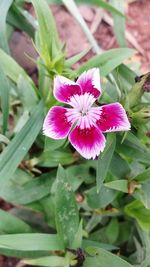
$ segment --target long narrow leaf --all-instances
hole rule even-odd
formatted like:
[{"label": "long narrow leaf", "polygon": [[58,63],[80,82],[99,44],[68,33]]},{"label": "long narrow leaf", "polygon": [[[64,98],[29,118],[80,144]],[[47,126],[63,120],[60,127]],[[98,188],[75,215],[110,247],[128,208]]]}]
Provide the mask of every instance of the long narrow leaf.
[{"label": "long narrow leaf", "polygon": [[33,0],[31,1],[35,9],[39,25],[38,31],[39,35],[39,45],[38,49],[39,49],[41,56],[47,66],[50,66],[51,62],[51,60],[57,56],[60,51],[60,44],[56,26],[53,16],[48,5],[45,0]]},{"label": "long narrow leaf", "polygon": [[40,130],[42,125],[43,113],[43,104],[41,101],[36,107],[33,112],[31,116],[25,125],[21,130],[14,138],[5,149],[1,155],[0,158],[0,181],[1,185],[0,190],[0,195],[3,196],[3,189],[10,178],[15,171],[19,164],[23,159],[26,154],[36,138]]},{"label": "long narrow leaf", "polygon": [[3,234],[9,234],[24,233],[28,233],[33,232],[31,227],[20,219],[13,215],[7,212],[0,209],[0,233]]},{"label": "long narrow leaf", "polygon": [[13,256],[22,257],[29,257],[27,258],[34,257],[38,257],[46,255],[49,255],[50,251],[58,250],[62,250],[64,248],[63,247],[57,235],[53,234],[54,235],[48,234],[38,234],[34,233],[36,234],[22,234],[2,235],[0,237],[0,254],[3,255]]},{"label": "long narrow leaf", "polygon": [[[18,7],[17,4],[13,3],[8,13],[7,20],[8,23],[13,26],[16,27],[16,28],[26,32],[31,38],[34,38],[34,31],[35,31],[33,23],[31,24],[29,20],[25,15],[21,9],[21,8]],[[7,2],[6,0],[5,2]],[[26,14],[28,14],[27,12]],[[31,18],[31,15],[30,16]]]},{"label": "long narrow leaf", "polygon": [[[118,42],[121,47],[126,47],[127,45],[125,35],[125,18],[118,15],[119,14],[113,13],[114,27],[114,31]],[[112,6],[113,6],[117,9],[121,11],[123,14],[124,10],[124,1],[112,0],[111,1]]]},{"label": "long narrow leaf", "polygon": [[6,29],[6,17],[9,9],[13,1],[14,0],[1,0],[0,3],[0,48],[1,48],[7,53],[9,53],[9,48],[7,40]]},{"label": "long narrow leaf", "polygon": [[108,75],[111,71],[121,64],[126,59],[132,56],[135,52],[135,50],[127,48],[115,48],[117,49],[112,49],[106,52],[101,55],[97,55],[92,58],[87,62],[80,67],[77,72],[79,75],[84,71],[93,67],[99,67],[101,72],[101,75],[104,76]]},{"label": "long narrow leaf", "polygon": [[[112,13],[113,14],[118,14],[120,16],[124,17],[124,14],[122,13],[112,5],[102,0],[76,0],[75,2],[78,4],[82,4],[95,5],[99,7],[103,8],[108,11]],[[62,0],[47,0],[48,3],[53,4],[61,4],[62,2]]]},{"label": "long narrow leaf", "polygon": [[[54,179],[51,173],[47,173],[40,176],[40,177],[35,179],[31,179],[31,180],[22,185],[18,184],[14,179],[14,175],[11,176],[12,180],[13,178],[14,183],[8,183],[5,187],[3,191],[3,195],[4,199],[5,199],[11,203],[16,204],[23,205],[28,204],[41,199],[50,193],[50,189]],[[15,176],[19,177],[20,181],[22,178],[23,173],[18,172],[18,169],[15,173]]]},{"label": "long narrow leaf", "polygon": [[[112,13],[113,14],[120,15],[118,16],[124,17],[124,14],[119,10],[112,5],[102,0],[91,0],[93,1],[89,0],[77,0],[77,3],[83,3],[93,5],[95,5],[99,7],[103,8],[108,11]],[[120,2],[119,0],[118,2]]]},{"label": "long narrow leaf", "polygon": [[107,174],[110,164],[115,148],[116,142],[116,136],[113,134],[108,136],[107,144],[105,149],[97,163],[97,172],[96,177],[97,187],[97,191],[99,191]]},{"label": "long narrow leaf", "polygon": [[1,66],[6,75],[15,83],[19,82],[18,81],[19,75],[21,75],[25,78],[34,86],[34,84],[32,80],[27,74],[21,66],[19,66],[19,65],[13,58],[8,55],[1,49],[0,50],[0,58]]},{"label": "long narrow leaf", "polygon": [[64,246],[71,246],[77,232],[79,225],[79,216],[74,194],[71,188],[68,180],[66,175],[66,171],[60,166],[58,168],[56,184],[55,206],[55,210],[56,218],[55,216],[56,221],[57,231],[61,239],[64,244]]},{"label": "long narrow leaf", "polygon": [[0,65],[0,93],[2,104],[0,105],[2,105],[3,121],[3,132],[4,134],[7,129],[8,120],[9,112],[9,84],[6,76],[5,75],[4,71],[3,70]]}]

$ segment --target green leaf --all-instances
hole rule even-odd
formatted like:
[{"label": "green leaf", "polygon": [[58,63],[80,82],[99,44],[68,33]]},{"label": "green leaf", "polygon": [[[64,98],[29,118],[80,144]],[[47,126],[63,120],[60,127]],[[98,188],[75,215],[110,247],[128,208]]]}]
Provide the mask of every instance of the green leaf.
[{"label": "green leaf", "polygon": [[20,219],[19,219],[15,216],[7,212],[0,209],[0,234],[11,234],[24,233],[28,233],[32,232],[32,228],[27,224]]},{"label": "green leaf", "polygon": [[132,142],[132,145],[136,148],[143,150],[147,150],[148,151],[147,147],[140,141],[140,139],[130,132],[129,131],[126,137],[126,141],[127,139],[131,144]]},{"label": "green leaf", "polygon": [[107,225],[106,230],[105,232],[108,239],[110,243],[115,243],[119,235],[119,224],[117,219],[116,218],[112,218],[109,224]]},{"label": "green leaf", "polygon": [[123,179],[129,175],[131,171],[130,164],[129,166],[128,162],[121,157],[116,153],[114,153],[110,164],[110,169],[109,167],[111,174],[112,172],[113,176],[117,177],[119,179]]},{"label": "green leaf", "polygon": [[95,247],[102,248],[108,250],[115,250],[119,248],[115,246],[114,245],[102,243],[90,240],[84,239],[82,243],[82,247],[86,250],[86,248],[91,247]]},{"label": "green leaf", "polygon": [[117,69],[113,71],[113,74],[117,83],[118,83],[118,86],[120,86],[120,81],[121,83],[123,88],[126,93],[126,91],[128,92],[131,88],[135,82],[136,73],[127,66],[124,64],[122,64],[118,66]]},{"label": "green leaf", "polygon": [[4,135],[7,129],[8,120],[9,112],[9,84],[7,78],[4,73],[2,68],[1,67],[0,65],[0,90],[1,102],[2,102],[1,104],[3,116],[3,133]]},{"label": "green leaf", "polygon": [[137,181],[142,182],[146,180],[149,180],[150,178],[150,168],[147,169],[143,172],[142,172],[133,178],[133,179]]},{"label": "green leaf", "polygon": [[145,208],[150,210],[150,180],[143,182],[138,186],[139,188],[139,189],[135,191],[133,195],[135,199],[140,200],[143,204]]},{"label": "green leaf", "polygon": [[24,260],[22,261],[24,264],[31,265],[41,266],[54,267],[64,266],[64,257],[54,256],[48,256],[50,257],[45,257],[39,258],[32,260]]},{"label": "green leaf", "polygon": [[87,182],[91,180],[91,178],[93,182],[93,180],[89,172],[89,168],[84,164],[76,164],[78,165],[73,165],[68,167],[66,170],[67,176],[71,185],[71,186],[74,192],[75,191],[80,187],[80,186],[83,182],[83,181]]},{"label": "green leaf", "polygon": [[123,63],[124,60],[132,56],[135,52],[135,50],[127,48],[115,48],[103,53],[102,55],[98,55],[93,57],[85,63],[78,69],[77,74],[79,75],[84,71],[94,67],[99,67],[102,76],[106,76],[114,69],[122,63]]},{"label": "green leaf", "polygon": [[30,84],[28,80],[21,75],[18,78],[17,86],[18,90],[19,97],[23,106],[24,106],[24,110],[26,110],[30,111],[36,106],[38,102],[38,98],[36,93],[35,92],[35,88]]},{"label": "green leaf", "polygon": [[137,200],[133,201],[129,204],[126,206],[124,210],[127,215],[135,219],[144,231],[149,232],[150,230],[150,210],[145,208],[141,202]]},{"label": "green leaf", "polygon": [[39,27],[38,31],[39,35],[40,47],[38,47],[39,50],[42,58],[47,66],[47,67],[51,67],[51,60],[53,60],[59,54],[60,50],[60,45],[57,30],[53,16],[48,5],[45,0],[33,0],[31,1],[35,9],[39,25]]},{"label": "green leaf", "polygon": [[0,143],[8,144],[9,143],[9,139],[5,136],[1,134],[0,135]]},{"label": "green leaf", "polygon": [[38,234],[34,233],[32,234],[18,234],[4,235],[0,235],[0,251],[1,255],[4,255],[16,257],[27,257],[29,258],[34,257],[38,257],[43,255],[49,255],[50,251],[59,250],[63,250],[63,246],[57,235],[53,234]]},{"label": "green leaf", "polygon": [[93,5],[95,5],[104,9],[112,13],[113,14],[115,14],[119,16],[124,17],[124,14],[119,10],[112,5],[102,0],[91,0],[93,1],[89,0],[77,0],[78,3],[83,3]]},{"label": "green leaf", "polygon": [[103,185],[105,186],[112,189],[123,192],[128,193],[128,181],[126,180],[116,180],[118,181],[114,181],[106,183]]},{"label": "green leaf", "polygon": [[45,144],[44,151],[53,151],[59,148],[64,145],[64,144],[66,141],[66,139],[57,140],[50,138],[46,137],[45,140]]},{"label": "green leaf", "polygon": [[104,180],[105,180],[107,173],[109,169],[110,163],[115,149],[116,143],[116,138],[115,134],[111,134],[109,135],[108,136],[106,146],[104,151],[101,155],[98,161],[97,162],[96,182],[97,184],[97,191],[99,191],[102,185]]},{"label": "green leaf", "polygon": [[68,165],[74,162],[75,162],[76,159],[74,158],[72,153],[71,152],[61,151],[55,150],[55,153],[54,153],[51,151],[45,151],[41,154],[39,158],[37,158],[37,165],[43,167],[57,167],[58,165],[59,164],[64,165]]},{"label": "green leaf", "polygon": [[[91,0],[93,1],[89,0],[76,0],[75,2],[78,4],[82,4],[95,5],[99,7],[103,8],[108,11],[112,13],[117,14],[121,16],[124,16],[120,11],[110,4],[102,0]],[[47,0],[48,3],[53,4],[60,4],[63,2],[60,0]]]},{"label": "green leaf", "polygon": [[[20,7],[17,6],[17,4],[13,3],[9,10],[7,18],[8,25],[9,24],[20,30],[26,32],[33,40],[34,36],[34,29],[33,25],[32,25],[27,17],[27,13],[29,17],[29,13],[27,11],[23,11]],[[30,17],[31,19],[31,15],[30,13]]]},{"label": "green leaf", "polygon": [[8,55],[1,49],[0,50],[0,58],[1,66],[5,74],[6,75],[15,83],[17,83],[19,76],[21,75],[30,82],[33,86],[34,88],[34,84],[32,80],[26,73],[23,68],[21,68],[13,58]]},{"label": "green leaf", "polygon": [[[114,29],[115,34],[118,42],[121,47],[126,47],[127,45],[125,37],[125,17],[121,17],[121,16],[115,13],[113,13]],[[124,1],[112,0],[110,0],[110,3],[113,4],[111,5],[122,13],[124,13]]]},{"label": "green leaf", "polygon": [[71,57],[65,61],[65,67],[69,67],[68,68],[75,64],[77,62],[87,54],[91,48],[87,48],[89,49],[86,49],[83,51]]},{"label": "green leaf", "polygon": [[75,249],[76,249],[82,246],[82,242],[83,230],[83,222],[82,219],[79,225],[78,229],[75,235],[74,240],[72,244],[72,248]]},{"label": "green leaf", "polygon": [[145,146],[144,148],[139,141],[140,145],[129,141],[127,140],[125,140],[123,144],[122,144],[118,142],[117,143],[116,151],[121,155],[123,155],[123,157],[126,157],[130,159],[135,160],[135,158],[140,162],[142,162],[149,165],[150,159],[150,154]]},{"label": "green leaf", "polygon": [[96,187],[94,187],[87,191],[86,192],[87,204],[88,202],[89,207],[93,209],[104,208],[116,198],[117,194],[118,193],[114,190],[107,188],[103,186],[102,186],[99,192],[97,193]]},{"label": "green leaf", "polygon": [[25,125],[21,130],[13,139],[8,145],[3,152],[0,157],[0,181],[1,185],[0,190],[0,195],[3,196],[3,191],[7,183],[11,178],[12,176],[19,164],[21,162],[31,146],[35,140],[40,130],[42,125],[43,115],[43,104],[41,101],[36,107],[33,112],[31,116]]},{"label": "green leaf", "polygon": [[93,253],[90,254],[92,254],[91,256],[93,257],[87,257],[83,265],[83,267],[92,267],[90,266],[99,267],[118,267],[134,267],[119,257],[103,249],[91,247],[91,248],[88,249],[88,252],[93,250]]},{"label": "green leaf", "polygon": [[56,183],[55,186],[56,186],[55,197],[55,214],[57,230],[59,236],[63,242],[66,247],[68,246],[71,247],[73,241],[78,230],[79,224],[79,216],[74,194],[67,179],[65,170],[60,166],[58,168]]},{"label": "green leaf", "polygon": [[[10,183],[6,184],[5,188],[3,191],[3,197],[8,201],[14,204],[19,204],[23,205],[28,204],[41,199],[46,196],[50,193],[50,189],[54,180],[54,178],[53,173],[47,173],[42,175],[38,178],[32,178],[28,181],[24,182],[23,184],[19,184],[18,182],[18,178],[22,181],[24,179],[23,174],[24,176],[24,172],[20,170],[15,171],[15,175],[11,177],[12,183]],[[17,179],[13,179],[16,178],[17,178]]]},{"label": "green leaf", "polygon": [[9,48],[7,39],[6,28],[6,17],[9,9],[13,1],[14,0],[1,0],[0,3],[0,23],[1,27],[0,34],[0,48],[1,48],[7,53],[9,53]]}]

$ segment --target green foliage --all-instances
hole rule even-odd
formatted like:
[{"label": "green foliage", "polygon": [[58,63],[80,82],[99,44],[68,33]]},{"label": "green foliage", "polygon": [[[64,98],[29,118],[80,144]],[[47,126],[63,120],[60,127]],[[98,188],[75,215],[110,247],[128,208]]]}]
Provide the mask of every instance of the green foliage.
[{"label": "green foliage", "polygon": [[[144,75],[141,80],[135,83],[135,73],[123,62],[134,54],[134,50],[126,47],[125,36],[125,17],[123,13],[123,1],[84,0],[71,1],[65,0],[35,0],[29,1],[35,10],[36,18],[32,17],[28,11],[24,9],[24,0],[6,1],[0,0],[1,23],[0,44],[0,98],[1,96],[0,107],[2,115],[0,121],[1,132],[0,137],[0,197],[12,204],[9,211],[0,210],[0,254],[20,258],[20,265],[63,267],[78,266],[78,253],[84,254],[83,267],[110,267],[130,267],[134,266],[149,267],[150,237],[150,142],[146,134],[149,130],[147,120],[136,115],[149,109],[149,95],[144,92],[144,85],[148,80],[149,74]],[[43,136],[42,127],[44,116],[50,107],[59,105],[53,95],[53,80],[56,74],[63,75],[71,79],[77,78],[82,72],[93,67],[98,67],[103,78],[102,88],[103,93],[101,98],[96,104],[100,105],[118,101],[125,107],[132,125],[131,131],[127,133],[106,134],[107,143],[104,151],[97,160],[85,160],[76,152],[66,139],[60,140],[54,140]],[[59,39],[56,24],[48,3],[64,4],[80,25],[90,43],[89,48],[69,58],[65,58],[65,48]],[[78,5],[83,3],[103,8],[112,13],[114,20],[114,29],[120,47],[102,52],[78,10]],[[36,85],[26,72],[9,54],[7,35],[7,24],[25,32],[32,38],[38,52]],[[74,71],[73,65],[83,58],[90,49],[95,49],[97,54],[84,63],[80,63],[80,67]]]},{"label": "green foliage", "polygon": [[45,64],[49,69],[54,68],[54,64],[53,66],[55,60],[62,57],[60,49],[60,45],[56,27],[54,19],[50,10],[46,2],[47,1],[33,0],[32,1],[32,3],[35,9],[39,25],[38,34],[39,41],[39,45],[38,49],[41,57],[43,60]]},{"label": "green foliage", "polygon": [[27,122],[21,130],[14,138],[5,149],[3,152],[0,157],[0,180],[1,184],[0,195],[3,196],[5,189],[6,186],[11,177],[17,168],[19,164],[23,159],[26,154],[36,138],[41,128],[43,115],[43,105],[41,101],[36,107],[33,112],[31,116]]},{"label": "green foliage", "polygon": [[98,55],[93,57],[87,62],[80,67],[77,73],[80,74],[85,70],[89,69],[93,67],[99,67],[102,76],[106,76],[114,69],[118,66],[126,59],[133,55],[135,52],[135,50],[127,48],[119,48],[117,49],[112,49],[106,52],[101,55]]},{"label": "green foliage", "polygon": [[96,177],[97,185],[97,192],[100,189],[105,179],[108,172],[109,166],[111,162],[112,157],[115,149],[116,141],[116,136],[113,134],[109,135],[109,136],[107,140],[107,143],[104,151],[101,155],[101,156],[97,164],[97,173]]},{"label": "green foliage", "polygon": [[6,76],[2,68],[0,66],[0,94],[2,103],[1,107],[2,105],[3,119],[3,133],[5,133],[7,129],[8,122],[9,110],[9,84]]},{"label": "green foliage", "polygon": [[[127,46],[125,36],[125,18],[120,16],[116,13],[113,13],[114,27],[115,34],[118,42],[121,47],[125,47]],[[112,5],[113,6],[118,10],[123,13],[124,13],[124,1],[110,0],[110,2]]]},{"label": "green foliage", "polygon": [[67,179],[65,171],[60,165],[58,169],[56,181],[54,185],[55,188],[56,186],[55,195],[55,214],[57,230],[60,237],[66,247],[70,247],[72,246],[72,242],[78,229],[79,223],[78,211],[73,192],[68,180]]},{"label": "green foliage", "polygon": [[[24,10],[20,7],[22,6],[18,6],[17,3],[13,2],[11,6],[7,15],[7,21],[9,25],[16,27],[16,28],[25,32],[32,38],[34,38],[34,33],[35,23],[34,18],[26,11],[25,13]],[[32,24],[31,22],[32,19]]]},{"label": "green foliage", "polygon": [[93,263],[95,267],[103,266],[104,267],[109,267],[110,265],[114,267],[132,267],[132,265],[131,265],[122,259],[121,259],[117,256],[113,255],[110,253],[102,249],[90,249],[89,247],[88,251],[90,255],[91,254],[92,257],[87,257],[87,258],[83,266],[86,267],[90,267]]},{"label": "green foliage", "polygon": [[1,48],[7,53],[9,53],[9,48],[7,39],[6,26],[6,19],[7,13],[13,1],[14,0],[7,0],[9,1],[1,0],[0,3],[0,23],[1,27],[0,36],[0,48]]}]

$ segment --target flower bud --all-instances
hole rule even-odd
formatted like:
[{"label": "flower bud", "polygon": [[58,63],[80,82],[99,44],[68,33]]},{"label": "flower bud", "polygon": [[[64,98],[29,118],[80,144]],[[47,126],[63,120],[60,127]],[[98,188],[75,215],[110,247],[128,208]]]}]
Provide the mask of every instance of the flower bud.
[{"label": "flower bud", "polygon": [[149,122],[150,116],[150,110],[147,110],[143,108],[144,109],[142,109],[139,111],[132,114],[132,120],[133,124],[135,124],[139,126],[142,122],[142,124],[147,124]]},{"label": "flower bud", "polygon": [[150,73],[146,73],[148,74],[145,74],[139,77],[136,77],[136,82],[135,84],[129,92],[128,95],[129,108],[133,108],[135,106],[139,103],[144,92],[150,92]]}]

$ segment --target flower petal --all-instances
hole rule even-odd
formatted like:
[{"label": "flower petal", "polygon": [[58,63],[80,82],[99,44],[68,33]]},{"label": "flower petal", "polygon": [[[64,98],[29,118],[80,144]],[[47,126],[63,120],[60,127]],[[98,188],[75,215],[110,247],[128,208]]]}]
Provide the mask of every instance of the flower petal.
[{"label": "flower petal", "polygon": [[93,158],[94,160],[100,153],[100,152],[104,150],[105,144],[105,140],[106,142],[104,135],[95,127],[88,128],[82,129],[78,126],[77,126],[70,132],[69,136],[69,139],[74,148],[81,154],[84,158],[89,159]]},{"label": "flower petal", "polygon": [[100,119],[96,122],[97,125],[99,129],[103,132],[111,132],[122,131],[126,131],[130,130],[130,124],[125,111],[121,104],[119,103],[113,103],[111,104],[105,105],[99,108],[101,111]]},{"label": "flower petal", "polygon": [[73,95],[80,95],[81,93],[81,89],[79,85],[74,82],[63,76],[58,75],[58,76],[55,77],[54,82],[54,91],[53,93],[56,99],[59,101],[66,103],[68,103],[70,99]]},{"label": "flower petal", "polygon": [[97,68],[93,68],[89,70],[84,72],[81,75],[77,80],[76,83],[80,85],[82,90],[82,94],[87,93],[88,93],[92,94],[95,98],[99,98],[99,97],[101,94],[100,80],[100,76],[99,69]]},{"label": "flower petal", "polygon": [[66,108],[54,106],[54,107],[51,108],[47,114],[43,125],[43,131],[44,135],[54,139],[61,139],[66,138],[70,130],[72,125],[71,121],[69,121],[68,122],[66,112],[67,114],[67,110]]}]

